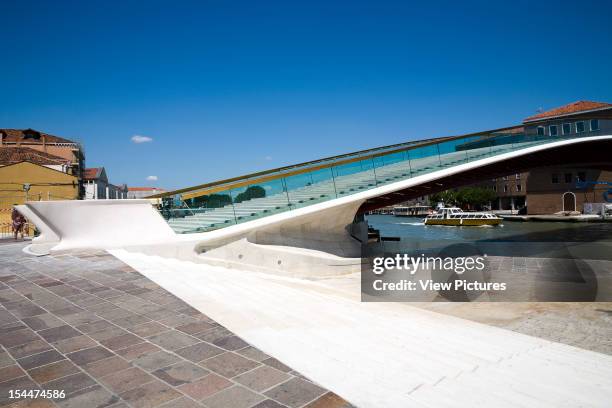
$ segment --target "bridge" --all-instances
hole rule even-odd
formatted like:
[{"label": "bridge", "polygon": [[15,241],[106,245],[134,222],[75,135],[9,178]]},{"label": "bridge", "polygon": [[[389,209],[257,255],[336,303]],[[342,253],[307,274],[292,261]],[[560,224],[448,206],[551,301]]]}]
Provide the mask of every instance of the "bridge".
[{"label": "bridge", "polygon": [[609,166],[608,152],[612,146],[612,136],[583,133],[566,136],[549,136],[515,133],[515,128],[504,128],[486,132],[410,142],[361,151],[228,179],[156,195],[164,204],[159,214],[146,200],[119,200],[67,202],[31,202],[22,207],[22,211],[37,225],[42,234],[34,242],[33,248],[64,249],[82,246],[109,248],[132,246],[149,248],[159,253],[190,259],[206,259],[228,266],[227,258],[240,265],[250,259],[249,265],[258,265],[271,258],[275,263],[261,266],[266,269],[301,269],[294,264],[301,258],[303,269],[311,269],[312,264],[355,265],[360,253],[359,242],[355,240],[355,218],[367,211],[451,188],[547,165],[590,162],[602,166]]},{"label": "bridge", "polygon": [[[230,226],[344,197],[355,196],[359,193],[443,170],[536,145],[554,142],[541,136],[528,137],[522,134],[505,134],[513,128],[507,128],[481,134],[419,141],[373,149],[286,167],[170,192],[154,196],[166,199],[167,208],[164,214],[173,230],[179,233],[193,233],[209,231]],[[389,200],[404,201],[407,192],[394,192],[395,200],[387,194],[383,200],[375,200],[383,205],[389,204]],[[369,200],[361,212],[376,207],[373,200]],[[419,193],[430,193],[431,186],[419,189]]]}]

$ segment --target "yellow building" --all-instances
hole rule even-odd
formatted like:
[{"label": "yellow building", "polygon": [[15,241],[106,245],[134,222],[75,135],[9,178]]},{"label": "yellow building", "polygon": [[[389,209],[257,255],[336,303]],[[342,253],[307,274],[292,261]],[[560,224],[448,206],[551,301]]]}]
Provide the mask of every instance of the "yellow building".
[{"label": "yellow building", "polygon": [[61,157],[23,147],[5,147],[0,149],[0,233],[10,233],[11,213],[14,204],[22,204],[27,200],[42,200],[79,199],[79,184],[78,177],[68,173],[70,166],[69,161]]},{"label": "yellow building", "polygon": [[66,172],[79,176],[83,170],[85,157],[83,150],[79,143],[57,136],[32,129],[10,129],[2,128],[0,131],[0,148],[13,147],[29,148],[34,150],[61,158],[66,160],[67,167]]}]

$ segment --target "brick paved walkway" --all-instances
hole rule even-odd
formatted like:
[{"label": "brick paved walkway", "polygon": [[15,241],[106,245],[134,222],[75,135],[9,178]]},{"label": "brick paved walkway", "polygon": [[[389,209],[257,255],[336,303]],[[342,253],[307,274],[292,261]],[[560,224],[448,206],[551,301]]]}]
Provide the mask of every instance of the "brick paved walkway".
[{"label": "brick paved walkway", "polygon": [[[42,257],[28,256],[21,251],[25,244],[9,243],[0,243],[0,406],[23,407],[147,407],[272,408],[277,407],[340,408],[351,407],[343,399],[311,382],[279,361],[250,346],[239,337],[105,252],[84,252]],[[9,390],[23,390],[65,390],[66,398],[54,400],[9,400]]]}]

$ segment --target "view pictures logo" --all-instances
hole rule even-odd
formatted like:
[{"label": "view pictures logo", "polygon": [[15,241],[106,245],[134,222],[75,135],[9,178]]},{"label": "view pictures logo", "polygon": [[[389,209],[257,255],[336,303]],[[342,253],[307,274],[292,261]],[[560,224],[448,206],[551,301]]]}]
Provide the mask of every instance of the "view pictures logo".
[{"label": "view pictures logo", "polygon": [[474,257],[427,257],[423,254],[417,257],[409,256],[406,254],[397,254],[393,257],[375,257],[373,260],[373,273],[379,275],[383,274],[387,270],[402,270],[407,271],[413,276],[420,268],[427,269],[450,271],[460,274],[471,271],[481,271],[485,269],[486,265],[485,263],[486,255]]}]

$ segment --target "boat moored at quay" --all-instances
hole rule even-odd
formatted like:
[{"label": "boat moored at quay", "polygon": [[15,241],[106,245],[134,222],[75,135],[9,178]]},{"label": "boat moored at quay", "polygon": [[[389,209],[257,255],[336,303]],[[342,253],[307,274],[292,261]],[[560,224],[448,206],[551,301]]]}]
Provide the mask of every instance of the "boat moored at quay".
[{"label": "boat moored at quay", "polygon": [[494,214],[486,212],[465,212],[459,208],[455,207],[450,207],[448,208],[441,208],[435,213],[427,216],[424,221],[425,225],[465,226],[499,225],[502,221],[502,219]]}]

